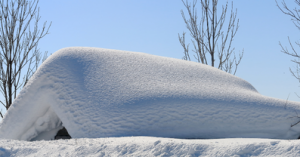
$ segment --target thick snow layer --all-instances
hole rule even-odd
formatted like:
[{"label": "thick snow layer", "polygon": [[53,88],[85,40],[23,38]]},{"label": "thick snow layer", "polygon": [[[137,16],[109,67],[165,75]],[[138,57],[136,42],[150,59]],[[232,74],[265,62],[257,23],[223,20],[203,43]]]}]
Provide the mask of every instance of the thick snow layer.
[{"label": "thick snow layer", "polygon": [[[72,138],[88,138],[134,136],[147,136],[181,138],[229,138],[233,137],[252,138],[265,138],[294,139],[300,136],[300,125],[290,127],[300,120],[297,116],[300,111],[300,103],[281,100],[264,96],[258,93],[252,85],[242,79],[212,67],[192,62],[140,53],[96,48],[73,47],[60,50],[52,55],[45,61],[18,96],[7,113],[0,125],[0,138],[28,140],[53,138],[55,132],[64,125]],[[52,137],[44,134],[48,131]]]},{"label": "thick snow layer", "polygon": [[300,140],[281,140],[259,139],[229,139],[207,140],[188,140],[164,138],[144,137],[125,137],[120,138],[76,139],[67,140],[45,141],[38,141],[32,142],[12,140],[0,140],[0,156],[8,156],[15,157],[13,156],[31,157],[44,156],[59,157],[63,156],[68,157],[109,157],[113,156],[115,157],[119,156],[142,157],[151,157],[155,156],[160,157],[166,156],[183,157],[205,157],[209,156],[214,157],[249,157],[253,156],[258,157],[272,157],[276,156],[281,157],[293,157],[300,156]]},{"label": "thick snow layer", "polygon": [[31,127],[21,136],[21,140],[36,139],[34,140],[45,139],[55,139],[53,138],[59,130],[63,128],[60,120],[57,116],[52,110],[50,107],[45,114],[41,117],[39,117]]}]

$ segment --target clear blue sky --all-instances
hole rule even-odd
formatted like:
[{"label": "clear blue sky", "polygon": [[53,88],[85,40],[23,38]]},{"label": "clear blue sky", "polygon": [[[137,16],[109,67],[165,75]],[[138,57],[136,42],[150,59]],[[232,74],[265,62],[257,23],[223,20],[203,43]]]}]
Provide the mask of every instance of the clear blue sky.
[{"label": "clear blue sky", "polygon": [[[39,46],[42,51],[48,51],[52,53],[62,48],[76,46],[95,47],[124,50],[148,53],[155,55],[181,59],[183,55],[183,50],[178,40],[178,34],[187,31],[180,12],[184,7],[181,0],[90,0],[84,1],[80,0],[52,0],[50,1],[39,1],[41,21],[52,21],[52,26],[50,29],[50,34],[41,40]],[[233,46],[238,50],[245,50],[244,57],[238,69],[236,76],[243,78],[252,84],[261,94],[272,97],[284,99],[291,93],[289,100],[298,101],[300,100],[293,92],[300,94],[299,82],[289,73],[289,67],[295,68],[295,64],[290,61],[292,58],[280,52],[279,40],[284,45],[288,46],[287,37],[290,36],[291,40],[295,41],[300,39],[299,35],[300,31],[294,26],[289,17],[280,12],[276,5],[275,0],[234,0],[234,7],[238,9],[238,17],[240,20],[240,28],[234,40]],[[224,5],[225,0],[220,0],[219,3]],[[290,7],[295,7],[294,3],[290,2]]]}]

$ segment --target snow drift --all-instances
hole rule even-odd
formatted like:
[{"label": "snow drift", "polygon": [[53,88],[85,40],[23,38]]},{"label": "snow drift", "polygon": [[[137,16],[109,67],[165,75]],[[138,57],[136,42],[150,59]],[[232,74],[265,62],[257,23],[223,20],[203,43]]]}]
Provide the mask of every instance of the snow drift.
[{"label": "snow drift", "polygon": [[87,138],[133,136],[148,136],[182,138],[228,138],[232,137],[294,139],[300,136],[300,125],[291,126],[299,121],[297,114],[300,110],[300,103],[286,101],[260,95],[252,85],[242,79],[212,67],[192,62],[140,53],[107,49],[74,47],[60,50],[49,57],[42,65],[22,90],[3,119],[0,125],[0,138],[26,140],[52,139],[58,131],[64,126],[72,138]]},{"label": "snow drift", "polygon": [[110,138],[85,138],[65,140],[37,141],[32,142],[15,140],[0,140],[0,156],[11,157],[40,157],[44,156],[59,157],[137,157],[300,157],[300,140],[283,140],[246,138],[240,139],[241,138],[197,140],[177,139],[168,138],[146,137],[120,137],[116,138],[112,137]]}]

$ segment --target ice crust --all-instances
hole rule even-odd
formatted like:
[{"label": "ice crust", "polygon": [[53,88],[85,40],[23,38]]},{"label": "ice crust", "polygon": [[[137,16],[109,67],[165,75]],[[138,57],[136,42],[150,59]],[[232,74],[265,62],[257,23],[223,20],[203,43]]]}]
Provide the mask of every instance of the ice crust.
[{"label": "ice crust", "polygon": [[[300,103],[272,98],[260,95],[251,84],[242,79],[212,67],[193,62],[151,55],[143,53],[96,48],[73,47],[59,50],[52,55],[44,62],[17,97],[0,124],[0,138],[24,140],[34,140],[41,134],[52,131],[62,127],[61,122],[68,131],[72,138],[88,138],[134,136],[147,136],[181,138],[229,138],[233,137],[242,138],[261,138],[294,139],[300,136],[300,125],[290,126],[299,121],[297,114],[300,110]],[[48,123],[40,129],[38,120],[46,114],[50,114],[43,120]]]}]

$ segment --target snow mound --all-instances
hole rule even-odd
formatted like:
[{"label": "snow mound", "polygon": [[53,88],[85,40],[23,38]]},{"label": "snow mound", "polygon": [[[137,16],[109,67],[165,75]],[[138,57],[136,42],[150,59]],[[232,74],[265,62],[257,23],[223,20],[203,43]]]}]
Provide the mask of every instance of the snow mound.
[{"label": "snow mound", "polygon": [[147,136],[181,138],[228,138],[232,137],[294,139],[300,136],[300,125],[290,127],[299,121],[297,114],[300,110],[300,103],[281,100],[264,96],[258,93],[252,85],[242,79],[207,65],[186,61],[141,53],[97,48],[74,47],[62,49],[50,56],[41,66],[15,100],[0,124],[0,138],[26,140],[53,139],[57,131],[64,126],[72,138],[88,138],[134,136]]},{"label": "snow mound", "polygon": [[258,157],[272,157],[276,156],[285,157],[293,157],[300,156],[300,140],[281,140],[259,139],[229,139],[207,140],[189,140],[165,138],[143,137],[123,137],[121,138],[103,138],[93,139],[89,138],[65,140],[47,141],[36,141],[32,142],[12,140],[0,140],[0,156],[12,156],[10,157],[18,156],[27,157],[46,156],[57,157],[66,156],[87,157],[85,156],[94,157],[109,157],[113,156],[144,157],[151,157],[155,156],[160,157],[170,156],[179,157],[205,157],[209,156],[214,157],[249,157],[253,156]]}]

